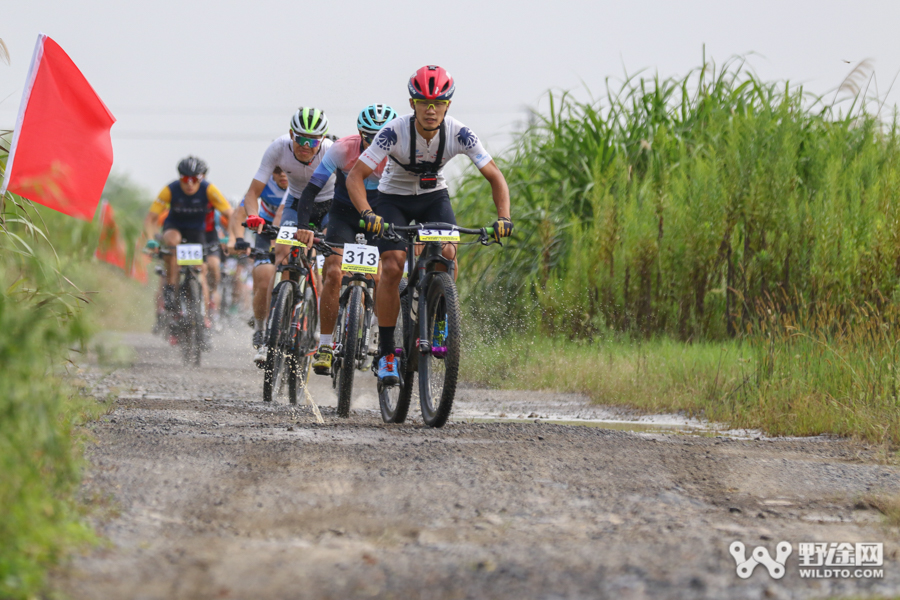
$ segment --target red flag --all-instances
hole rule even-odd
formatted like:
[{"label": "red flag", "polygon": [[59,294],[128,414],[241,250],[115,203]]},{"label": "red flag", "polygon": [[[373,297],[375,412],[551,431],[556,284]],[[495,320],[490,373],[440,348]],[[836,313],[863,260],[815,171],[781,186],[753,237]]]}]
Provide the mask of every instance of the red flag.
[{"label": "red flag", "polygon": [[101,210],[100,235],[98,246],[95,252],[95,257],[101,260],[125,270],[126,266],[126,255],[124,243],[120,238],[117,224],[114,219],[112,206],[104,200]]},{"label": "red flag", "polygon": [[142,247],[137,239],[135,246],[131,267],[129,271],[129,276],[143,284],[148,283],[147,267],[151,258],[142,252]]},{"label": "red flag", "polygon": [[92,221],[112,164],[113,158],[110,129],[115,119],[67,54],[48,36],[39,34],[21,103],[0,195],[8,190],[65,214]]}]

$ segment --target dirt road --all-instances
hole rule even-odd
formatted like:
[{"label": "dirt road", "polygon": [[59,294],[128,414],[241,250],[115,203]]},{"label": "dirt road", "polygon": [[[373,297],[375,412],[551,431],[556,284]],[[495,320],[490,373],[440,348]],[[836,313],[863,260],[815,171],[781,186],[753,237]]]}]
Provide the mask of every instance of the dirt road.
[{"label": "dirt road", "polygon": [[[102,376],[91,370],[83,375],[100,393],[116,396],[115,410],[91,427],[97,442],[89,448],[90,467],[83,491],[98,507],[94,519],[111,544],[79,558],[54,581],[71,598],[395,598],[399,599],[650,598],[804,598],[892,596],[900,594],[899,531],[882,526],[880,515],[859,501],[868,493],[900,489],[900,469],[877,463],[875,451],[851,443],[824,439],[748,439],[626,432],[594,427],[532,423],[485,423],[459,418],[438,431],[415,422],[386,427],[376,412],[371,374],[360,374],[356,386],[360,392],[350,419],[337,419],[329,380],[314,377],[312,391],[326,422],[317,425],[309,409],[261,403],[261,373],[251,365],[248,340],[223,338],[198,372],[179,367],[177,352],[147,334],[122,337],[135,351],[133,365]],[[798,561],[801,542],[883,542],[883,578],[800,578]],[[507,394],[467,389],[455,414],[498,411],[532,413],[534,407],[592,413],[581,399],[530,392]],[[790,542],[793,550],[780,581],[759,564],[749,579],[739,579],[729,545],[742,541],[748,558],[755,547],[763,545],[774,558],[778,541]]]}]

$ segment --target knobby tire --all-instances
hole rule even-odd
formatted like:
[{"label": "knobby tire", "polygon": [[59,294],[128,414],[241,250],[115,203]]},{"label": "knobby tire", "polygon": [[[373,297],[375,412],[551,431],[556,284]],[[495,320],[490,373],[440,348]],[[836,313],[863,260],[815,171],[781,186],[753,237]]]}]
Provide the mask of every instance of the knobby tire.
[{"label": "knobby tire", "polygon": [[447,335],[443,343],[447,350],[444,358],[436,358],[432,353],[420,354],[418,362],[420,403],[424,422],[431,427],[442,427],[449,417],[455,394],[458,377],[461,347],[461,318],[457,290],[449,273],[440,272],[432,274],[426,293],[426,312],[418,317],[427,319],[427,330],[432,338],[436,319],[445,319]]},{"label": "knobby tire", "polygon": [[364,307],[363,296],[363,288],[356,286],[351,286],[345,311],[342,316],[344,318],[340,341],[342,349],[341,354],[340,368],[337,381],[338,401],[337,413],[339,417],[348,417],[352,396],[353,383],[356,369],[357,351],[362,335],[361,329],[363,322],[362,312]]},{"label": "knobby tire", "polygon": [[264,371],[264,379],[263,400],[270,403],[278,394],[286,368],[290,366],[285,346],[292,338],[290,329],[291,319],[294,303],[294,292],[293,285],[289,282],[281,282],[276,289],[276,301],[273,307],[267,344],[267,354]]},{"label": "knobby tire", "polygon": [[[409,370],[411,353],[416,351],[408,341],[408,333],[411,329],[410,312],[411,293],[401,296],[400,310],[395,329],[395,344],[402,348],[404,352],[397,362],[401,377],[401,383],[395,386],[385,388],[379,387],[379,402],[382,418],[385,423],[403,423],[407,417],[414,387],[414,381],[415,371]],[[400,286],[401,293],[407,287],[408,283],[407,279],[402,279]]]},{"label": "knobby tire", "polygon": [[201,327],[203,327],[202,306],[202,291],[198,280],[192,278],[187,281],[183,282],[180,296],[183,303],[181,330],[180,338],[181,343],[183,360],[185,364],[195,367],[199,367],[201,363]]},{"label": "knobby tire", "polygon": [[288,396],[290,404],[297,404],[299,390],[306,385],[312,360],[312,353],[316,350],[315,331],[317,323],[317,304],[316,297],[308,286],[304,294],[304,300],[298,310],[298,315],[296,321],[300,326],[297,339],[288,372]]}]

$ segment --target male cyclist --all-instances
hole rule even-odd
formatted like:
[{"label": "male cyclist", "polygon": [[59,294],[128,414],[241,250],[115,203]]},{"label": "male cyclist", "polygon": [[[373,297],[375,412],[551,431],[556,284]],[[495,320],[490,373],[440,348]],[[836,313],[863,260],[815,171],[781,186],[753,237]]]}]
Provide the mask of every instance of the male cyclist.
[{"label": "male cyclist", "polygon": [[[206,244],[206,215],[211,206],[227,217],[231,216],[231,207],[219,189],[204,179],[208,169],[205,161],[190,155],[178,163],[179,179],[164,187],[152,205],[145,220],[144,227],[148,248],[155,249],[160,245],[154,238],[159,229],[158,216],[168,209],[168,215],[162,224],[163,243],[172,252],[165,256],[166,284],[163,289],[164,303],[167,311],[173,311],[176,305],[175,288],[179,275],[175,246],[182,243]],[[209,291],[207,283],[207,265],[203,264],[200,280],[205,306],[209,305]]]},{"label": "male cyclist", "polygon": [[[389,106],[382,104],[373,104],[360,111],[357,122],[358,134],[339,139],[326,152],[322,161],[293,207],[301,224],[308,222],[307,216],[314,207],[314,199],[332,175],[336,175],[334,199],[328,215],[328,228],[325,241],[333,243],[356,243],[356,234],[365,232],[364,228],[359,228],[360,214],[353,205],[347,192],[346,177],[356,163],[361,153],[367,149],[378,132],[387,122],[397,117],[396,112]],[[327,257],[324,264],[324,281],[320,304],[320,346],[314,358],[313,369],[317,374],[328,375],[332,372],[333,344],[332,337],[337,317],[342,276],[341,265],[343,251],[335,247],[335,254]],[[364,181],[366,193],[369,200],[373,200],[387,159],[385,157]],[[312,237],[311,231],[297,237],[309,245]]]},{"label": "male cyclist", "polygon": [[[277,138],[266,150],[260,166],[244,198],[247,225],[259,233],[266,220],[259,215],[258,199],[275,167],[280,167],[288,176],[288,195],[284,200],[285,207],[293,206],[295,198],[299,198],[316,169],[321,164],[324,153],[334,142],[325,138],[328,128],[328,119],[320,109],[301,107],[294,114],[291,120],[289,133]],[[319,228],[328,212],[334,192],[334,177],[331,176],[315,197],[314,209],[308,220]],[[258,335],[254,332],[254,345],[258,350],[254,359],[258,364],[264,363],[267,351],[264,345],[265,334]],[[280,226],[298,226],[296,210],[284,208]],[[275,253],[276,265],[286,262],[291,246],[276,244]],[[261,331],[266,318],[256,321],[257,331]]]},{"label": "male cyclist", "polygon": [[[253,283],[253,297],[252,304],[255,325],[253,337],[254,346],[258,348],[264,346],[264,328],[269,305],[271,301],[272,282],[277,269],[268,255],[274,242],[274,237],[259,232],[255,237],[255,249],[266,254],[255,258],[252,271]],[[258,214],[268,224],[279,221],[283,210],[283,202],[289,186],[287,174],[280,167],[276,167],[260,194],[259,201]],[[241,225],[247,218],[244,200],[235,211],[235,216],[230,220],[231,238],[236,240],[231,244],[239,250],[246,229]],[[264,363],[265,354],[259,360]]]},{"label": "male cyclist", "polygon": [[[365,220],[367,233],[380,234],[386,223],[407,227],[412,221],[456,223],[442,169],[450,159],[459,154],[467,155],[490,184],[498,218],[493,224],[496,241],[512,233],[509,192],[506,180],[475,134],[468,127],[446,115],[456,86],[452,78],[441,66],[428,65],[415,72],[408,82],[412,114],[402,116],[385,125],[348,175],[347,187],[350,198]],[[399,309],[399,286],[406,258],[405,245],[380,239],[378,243],[382,264],[382,277],[376,293],[376,310],[379,320],[379,358],[377,376],[384,385],[395,385],[399,380],[395,367],[394,332]],[[365,181],[386,156],[390,159],[381,179],[373,211],[366,194]],[[444,249],[444,257],[455,259],[456,247],[448,243]]]}]

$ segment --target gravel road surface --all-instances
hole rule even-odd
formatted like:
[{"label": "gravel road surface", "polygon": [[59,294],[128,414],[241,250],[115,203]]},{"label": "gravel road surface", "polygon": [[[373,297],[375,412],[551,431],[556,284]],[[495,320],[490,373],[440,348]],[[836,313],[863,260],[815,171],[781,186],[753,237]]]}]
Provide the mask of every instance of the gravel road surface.
[{"label": "gravel road surface", "polygon": [[[899,529],[887,527],[864,500],[869,493],[900,493],[900,469],[880,461],[876,449],[835,439],[776,439],[620,430],[545,422],[482,422],[472,417],[503,414],[528,418],[548,414],[575,419],[610,413],[574,395],[462,389],[452,422],[439,431],[424,427],[420,420],[389,426],[380,422],[371,373],[359,373],[351,418],[337,419],[329,378],[313,376],[310,389],[326,422],[318,425],[310,408],[261,402],[262,375],[250,362],[249,332],[221,337],[198,371],[180,367],[178,350],[149,335],[129,334],[118,338],[132,353],[131,364],[112,371],[90,367],[80,375],[97,395],[115,398],[112,411],[93,426],[84,493],[96,507],[92,518],[109,543],[81,556],[54,576],[54,584],[71,598],[209,599],[224,598],[568,599],[892,597],[900,593]],[[883,577],[801,579],[799,543],[883,543]],[[779,541],[793,545],[782,579],[774,579],[761,563],[747,580],[739,577],[729,547],[735,540],[745,544],[747,557],[760,545],[774,558]]]}]

